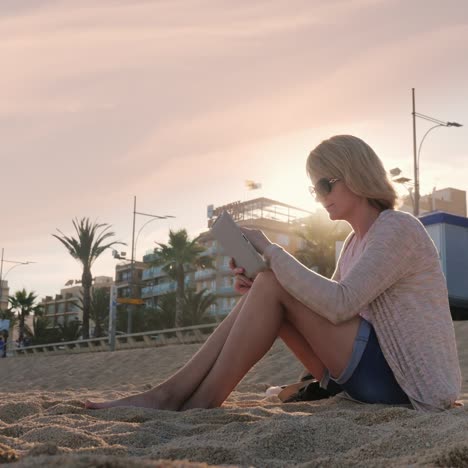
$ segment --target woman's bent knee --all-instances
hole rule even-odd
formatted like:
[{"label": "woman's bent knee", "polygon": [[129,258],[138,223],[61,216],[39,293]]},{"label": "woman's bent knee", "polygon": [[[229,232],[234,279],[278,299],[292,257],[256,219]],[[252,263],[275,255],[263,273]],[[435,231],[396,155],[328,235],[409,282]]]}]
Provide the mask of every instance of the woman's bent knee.
[{"label": "woman's bent knee", "polygon": [[271,270],[268,270],[261,272],[256,276],[254,281],[254,285],[257,285],[257,287],[265,285],[269,287],[282,288],[281,284],[280,284],[275,275]]},{"label": "woman's bent knee", "polygon": [[271,270],[267,270],[262,272],[257,275],[254,281],[253,288],[259,290],[263,290],[267,292],[270,296],[275,294],[281,302],[289,296],[289,294],[280,283],[273,272]]}]

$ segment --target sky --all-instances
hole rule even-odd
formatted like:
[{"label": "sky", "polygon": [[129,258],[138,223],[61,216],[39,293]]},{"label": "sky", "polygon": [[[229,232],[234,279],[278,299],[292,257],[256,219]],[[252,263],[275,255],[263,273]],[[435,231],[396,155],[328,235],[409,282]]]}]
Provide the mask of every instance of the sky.
[{"label": "sky", "polygon": [[[448,186],[468,191],[468,2],[464,0],[248,0],[79,0],[1,0],[0,5],[0,194],[1,198],[0,241],[5,260],[36,262],[11,268],[12,263],[4,263],[3,273],[10,286],[10,294],[23,287],[41,297],[57,294],[68,280],[81,278],[80,266],[53,236],[58,230],[73,235],[72,219],[85,217],[111,225],[117,240],[131,244],[134,195],[139,212],[176,217],[144,224],[149,218],[136,216],[137,258],[155,247],[155,242],[167,242],[169,229],[186,228],[192,238],[207,228],[207,206],[264,196],[312,211],[318,208],[309,195],[305,164],[308,153],[321,141],[335,134],[353,134],[367,141],[382,159],[387,170],[397,167],[413,179],[412,88],[416,88],[416,111],[447,121],[461,122],[464,128],[438,128],[427,137],[421,150],[420,179],[422,194]],[[116,262],[108,251],[93,265],[93,275],[113,276]],[[244,185],[247,178],[262,184],[261,190],[249,192]],[[418,144],[430,123],[417,119]]]}]

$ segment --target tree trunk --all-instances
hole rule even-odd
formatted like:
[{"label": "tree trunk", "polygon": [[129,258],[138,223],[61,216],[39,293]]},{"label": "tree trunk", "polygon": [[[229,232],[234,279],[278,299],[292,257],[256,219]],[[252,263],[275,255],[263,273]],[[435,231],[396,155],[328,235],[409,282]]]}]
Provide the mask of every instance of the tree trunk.
[{"label": "tree trunk", "polygon": [[102,336],[101,323],[100,319],[97,316],[96,318],[96,323],[94,337],[100,337]]},{"label": "tree trunk", "polygon": [[83,297],[83,316],[82,331],[83,339],[89,339],[89,323],[91,303],[91,298],[92,276],[89,267],[84,266],[83,271],[82,277]]},{"label": "tree trunk", "polygon": [[177,278],[176,301],[175,325],[175,327],[179,327],[182,326],[183,304],[184,293],[185,281],[185,275],[183,265],[177,265]]},{"label": "tree trunk", "polygon": [[20,343],[24,338],[25,324],[25,312],[23,308],[22,307],[20,312],[19,329],[19,339]]}]

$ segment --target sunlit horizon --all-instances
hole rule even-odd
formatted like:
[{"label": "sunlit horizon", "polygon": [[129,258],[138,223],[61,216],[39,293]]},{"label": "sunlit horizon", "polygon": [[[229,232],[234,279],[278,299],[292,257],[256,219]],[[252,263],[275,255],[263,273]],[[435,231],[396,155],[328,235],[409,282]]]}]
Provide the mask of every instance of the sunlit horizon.
[{"label": "sunlit horizon", "polygon": [[[404,175],[413,179],[413,151],[411,109],[411,88],[416,88],[416,110],[445,121],[459,121],[463,128],[441,128],[430,133],[422,148],[420,166],[421,195],[447,186],[467,191],[468,64],[459,45],[468,40],[468,4],[461,0],[453,0],[449,7],[434,0],[408,2],[375,0],[270,2],[267,9],[262,1],[243,4],[205,0],[200,2],[90,1],[27,0],[23,2],[5,1],[0,6],[2,73],[0,77],[0,135],[2,143],[2,227],[0,241],[6,259],[38,262],[13,269],[7,276],[11,293],[23,287],[41,296],[57,294],[67,280],[80,278],[80,266],[51,235],[57,229],[72,234],[72,219],[85,217],[111,224],[118,240],[131,243],[133,196],[137,196],[139,211],[176,217],[147,225],[141,232],[137,247],[137,257],[167,239],[169,229],[186,228],[192,238],[207,227],[206,206],[264,196],[314,212],[319,207],[309,195],[305,162],[310,149],[333,134],[353,134],[366,140],[381,158],[387,171],[398,166]],[[114,276],[115,260],[107,253],[94,265],[93,274]],[[261,190],[249,191],[244,187],[246,178],[262,184]],[[417,122],[418,142],[430,126],[421,120]]]}]

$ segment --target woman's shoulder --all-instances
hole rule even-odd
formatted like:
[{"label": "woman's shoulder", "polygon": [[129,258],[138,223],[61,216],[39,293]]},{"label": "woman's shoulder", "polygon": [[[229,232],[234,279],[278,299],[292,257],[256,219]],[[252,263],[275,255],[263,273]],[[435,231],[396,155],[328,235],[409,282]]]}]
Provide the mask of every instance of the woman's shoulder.
[{"label": "woman's shoulder", "polygon": [[387,209],[382,212],[376,222],[376,225],[400,227],[402,229],[408,229],[416,231],[420,231],[421,229],[425,231],[424,227],[418,218],[407,212],[397,210]]},{"label": "woman's shoulder", "polygon": [[394,209],[387,209],[382,211],[378,219],[387,220],[391,220],[396,222],[407,223],[418,222],[418,219],[413,215],[407,212]]},{"label": "woman's shoulder", "polygon": [[374,223],[369,233],[369,238],[398,238],[400,242],[404,244],[405,240],[409,242],[417,238],[428,238],[428,234],[424,226],[416,217],[409,213],[402,211],[388,209],[382,212]]}]

